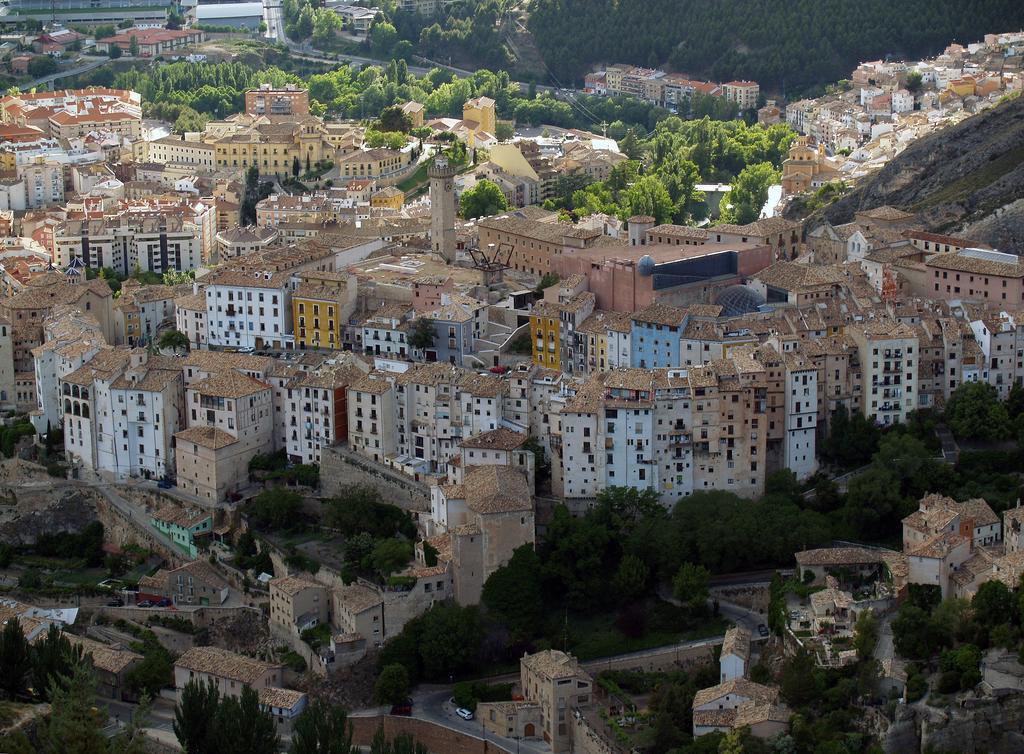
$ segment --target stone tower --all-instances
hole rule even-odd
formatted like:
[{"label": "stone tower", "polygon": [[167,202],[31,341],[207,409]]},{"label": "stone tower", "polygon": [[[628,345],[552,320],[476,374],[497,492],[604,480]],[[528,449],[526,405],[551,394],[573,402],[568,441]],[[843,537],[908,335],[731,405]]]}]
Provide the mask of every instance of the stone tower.
[{"label": "stone tower", "polygon": [[428,169],[430,184],[431,218],[431,236],[432,250],[440,255],[449,263],[454,261],[456,244],[454,178],[456,171],[450,166],[446,157],[439,155]]}]

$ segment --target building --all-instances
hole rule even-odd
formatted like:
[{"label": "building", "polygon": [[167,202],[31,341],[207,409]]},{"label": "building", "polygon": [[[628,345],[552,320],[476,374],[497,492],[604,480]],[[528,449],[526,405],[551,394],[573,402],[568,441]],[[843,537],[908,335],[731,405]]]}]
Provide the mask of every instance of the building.
[{"label": "building", "polygon": [[212,535],[213,519],[208,512],[193,510],[171,505],[158,510],[149,517],[151,525],[166,536],[174,545],[190,558],[195,559],[198,555],[202,540]]},{"label": "building", "polygon": [[116,46],[124,53],[130,54],[133,46],[137,46],[138,56],[150,58],[168,54],[205,41],[205,33],[198,29],[188,29],[174,30],[162,28],[140,28],[136,27],[122,31],[112,36],[97,40],[96,51],[104,54],[109,53],[110,48]]},{"label": "building", "polygon": [[325,586],[302,575],[275,578],[269,582],[270,600],[270,612],[269,619],[271,627],[274,632],[289,638],[300,635],[304,631],[322,624],[329,625],[331,614],[331,597]]},{"label": "building", "polygon": [[937,254],[927,257],[924,263],[927,277],[923,285],[912,285],[912,290],[916,295],[947,300],[991,301],[999,305],[1012,306],[1024,301],[1024,266],[1017,255],[982,249],[963,249],[959,251]]},{"label": "building", "polygon": [[744,678],[749,670],[751,654],[751,634],[749,630],[736,626],[727,629],[722,647],[719,661],[720,667],[720,682],[724,683],[735,678]]},{"label": "building", "polygon": [[176,433],[177,486],[212,505],[224,501],[229,493],[248,482],[248,464],[253,456],[273,450],[273,410],[271,385],[229,369],[213,376],[190,383],[186,389],[186,405],[188,428]]},{"label": "building", "polygon": [[256,32],[264,21],[262,4],[258,2],[241,2],[227,3],[215,2],[209,3],[199,0],[195,7],[196,25],[214,27],[229,27]]},{"label": "building", "polygon": [[365,363],[346,354],[349,358],[302,373],[287,382],[284,411],[287,438],[286,447],[289,460],[294,463],[320,464],[324,449],[348,441],[349,427],[348,388],[363,378],[367,368]]},{"label": "building", "polygon": [[268,84],[263,84],[257,89],[245,91],[245,113],[252,116],[275,115],[305,117],[309,115],[309,98],[308,91],[300,88],[293,84],[289,84],[282,88],[275,88]]},{"label": "building", "polygon": [[454,262],[456,249],[455,226],[455,205],[454,182],[455,170],[444,157],[437,157],[428,169],[430,184],[431,214],[431,249],[449,263]]},{"label": "building", "polygon": [[760,94],[760,89],[757,82],[749,81],[730,81],[722,85],[723,94],[726,100],[736,103],[741,111],[757,108]]},{"label": "building", "polygon": [[139,581],[139,590],[136,596],[137,601],[170,599],[177,605],[194,605],[198,606],[221,605],[227,600],[230,591],[228,583],[209,563],[202,560],[193,560],[173,569],[159,569],[154,575],[141,577]]},{"label": "building", "polygon": [[541,718],[540,737],[549,744],[554,752],[567,751],[571,745],[571,720],[574,709],[589,705],[594,691],[592,677],[582,669],[575,658],[557,650],[547,650],[531,655],[525,655],[521,660],[520,684],[524,698],[539,705]]},{"label": "building", "polygon": [[299,282],[291,296],[292,318],[294,325],[295,344],[299,349],[316,348],[339,350],[342,346],[342,329],[355,312],[357,287],[355,277],[342,273],[320,272],[307,272],[299,275]]},{"label": "building", "polygon": [[849,334],[857,345],[862,373],[863,394],[862,407],[864,415],[882,425],[906,422],[908,415],[918,407],[919,386],[919,372],[913,363],[920,358],[919,340],[914,329],[900,322],[891,320],[879,319],[851,328]]},{"label": "building", "polygon": [[[778,707],[779,692],[777,688],[765,686],[743,678],[733,678],[710,688],[702,689],[695,694],[692,705],[693,715],[693,733],[695,737],[718,730],[727,731],[737,727],[737,718],[740,714],[739,710],[749,704],[759,706]],[[775,732],[780,732],[786,730],[788,719],[787,714]],[[744,716],[751,714],[745,711]]]}]

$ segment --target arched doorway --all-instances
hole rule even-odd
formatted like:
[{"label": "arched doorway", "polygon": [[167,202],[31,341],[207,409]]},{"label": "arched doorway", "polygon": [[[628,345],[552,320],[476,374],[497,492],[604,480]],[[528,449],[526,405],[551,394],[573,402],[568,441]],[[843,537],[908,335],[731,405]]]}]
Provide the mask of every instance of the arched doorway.
[{"label": "arched doorway", "polygon": [[524,738],[531,738],[536,736],[535,727],[533,723],[527,723],[524,727]]}]

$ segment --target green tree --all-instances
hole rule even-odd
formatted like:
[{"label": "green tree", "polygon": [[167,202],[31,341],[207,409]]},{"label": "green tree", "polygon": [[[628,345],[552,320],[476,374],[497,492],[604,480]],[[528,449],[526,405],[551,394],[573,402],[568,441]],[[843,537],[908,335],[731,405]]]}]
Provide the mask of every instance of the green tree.
[{"label": "green tree", "polygon": [[460,200],[460,214],[463,218],[470,219],[494,215],[507,210],[508,206],[507,199],[498,186],[491,181],[484,179],[477,182],[474,187],[462,193]]},{"label": "green tree", "polygon": [[187,336],[176,329],[172,329],[164,332],[161,336],[158,342],[159,347],[165,349],[170,349],[176,351],[188,351],[190,343]]},{"label": "green tree", "polygon": [[189,754],[215,754],[215,724],[220,702],[220,696],[215,684],[211,680],[204,684],[191,679],[182,690],[175,708],[175,715],[173,723],[173,731],[183,750]]},{"label": "green tree", "polygon": [[784,699],[794,708],[801,707],[815,699],[821,691],[814,655],[802,648],[783,664],[779,677],[780,692]]},{"label": "green tree", "polygon": [[673,579],[673,595],[688,609],[695,612],[705,609],[707,600],[709,595],[708,582],[710,574],[704,566],[698,564],[684,563]]},{"label": "green tree", "polygon": [[129,43],[129,54],[133,57],[137,57],[139,54],[139,45],[137,37],[135,35],[131,35]]},{"label": "green tree", "polygon": [[31,646],[32,682],[33,690],[44,700],[48,700],[53,681],[63,682],[73,673],[75,666],[81,663],[83,658],[81,646],[74,646],[55,624],[51,624],[44,637]]},{"label": "green tree", "polygon": [[298,493],[287,490],[281,487],[273,487],[262,492],[250,503],[249,514],[261,527],[271,530],[284,530],[293,529],[302,523],[302,497]]},{"label": "green tree", "polygon": [[22,627],[18,618],[14,617],[7,621],[0,636],[0,687],[8,699],[16,699],[25,693],[30,674],[32,670],[32,661],[29,644],[24,635]]},{"label": "green tree", "polygon": [[945,419],[950,428],[957,437],[968,440],[992,441],[1005,439],[1010,436],[1011,426],[1006,406],[1000,402],[995,386],[982,382],[963,382],[954,391],[946,407]]},{"label": "green tree", "polygon": [[859,660],[866,660],[872,656],[878,639],[878,625],[872,610],[864,610],[858,616],[855,625],[854,647],[857,651]]},{"label": "green tree", "polygon": [[108,55],[111,60],[115,60],[121,58],[123,53],[121,49],[118,45],[114,43],[110,43],[108,46]]},{"label": "green tree", "polygon": [[914,69],[909,71],[906,78],[906,89],[914,94],[921,89],[923,77],[921,73],[918,69]]},{"label": "green tree", "polygon": [[722,221],[727,223],[746,224],[757,220],[763,207],[767,200],[769,187],[779,180],[779,173],[770,162],[762,162],[744,167],[731,185],[731,189],[722,200],[721,217]]},{"label": "green tree", "polygon": [[470,668],[476,660],[483,637],[483,632],[478,609],[474,606],[436,605],[422,616],[419,644],[419,651],[425,680],[447,680],[450,674],[459,674]]},{"label": "green tree", "polygon": [[1014,601],[1013,596],[1008,587],[1002,581],[990,580],[981,585],[971,601],[971,605],[975,619],[983,626],[990,629],[1007,621],[1013,614]]},{"label": "green tree", "polygon": [[613,587],[619,598],[627,602],[637,599],[645,594],[649,577],[649,570],[646,564],[638,557],[632,554],[626,554],[620,562],[612,583]]},{"label": "green tree", "polygon": [[182,106],[176,119],[175,118],[173,129],[175,133],[182,134],[189,132],[200,132],[204,130],[209,117],[200,113],[193,108],[188,106]]},{"label": "green tree", "polygon": [[312,44],[317,47],[325,48],[333,44],[337,32],[341,30],[342,26],[340,18],[333,10],[326,8],[316,8],[313,13]]},{"label": "green tree", "polygon": [[675,208],[670,195],[662,182],[654,176],[644,176],[638,180],[625,191],[620,216],[624,220],[637,215],[650,216],[655,218],[656,223],[661,224],[671,221]]},{"label": "green tree", "polygon": [[408,696],[410,689],[409,673],[405,666],[398,664],[391,664],[386,666],[381,671],[374,686],[374,696],[376,703],[384,705],[396,705],[404,702]]},{"label": "green tree", "polygon": [[498,140],[502,142],[508,141],[512,139],[514,135],[514,127],[512,123],[508,121],[498,121],[496,124],[496,131],[495,135]]},{"label": "green tree", "polygon": [[415,320],[407,337],[408,344],[412,347],[420,350],[430,348],[434,345],[435,337],[434,321],[427,317],[420,317]]},{"label": "green tree", "polygon": [[407,566],[413,555],[413,546],[411,542],[403,539],[389,538],[377,542],[369,558],[372,568],[385,578]]},{"label": "green tree", "polygon": [[37,78],[46,76],[57,71],[59,66],[54,58],[49,55],[39,55],[32,58],[29,62],[27,68],[29,75]]},{"label": "green tree", "polygon": [[214,735],[218,754],[275,754],[279,751],[280,742],[272,715],[260,706],[257,693],[253,688],[245,686],[239,697],[226,696],[221,700],[215,720]]},{"label": "green tree", "polygon": [[[412,128],[412,120],[410,116],[404,112],[401,107],[395,106],[390,106],[381,111],[376,126],[379,131],[386,132],[395,132],[408,133]],[[396,62],[396,77],[398,67]]]},{"label": "green tree", "polygon": [[289,754],[356,754],[359,749],[352,744],[353,731],[345,710],[322,699],[316,699],[303,711],[295,721]]},{"label": "green tree", "polygon": [[494,571],[483,586],[482,601],[488,611],[500,620],[518,641],[533,637],[541,627],[544,617],[541,562],[532,545],[525,544],[515,549],[508,563]]},{"label": "green tree", "polygon": [[369,42],[372,52],[379,57],[389,57],[398,40],[398,34],[394,26],[390,22],[379,20],[373,24],[369,34]]}]

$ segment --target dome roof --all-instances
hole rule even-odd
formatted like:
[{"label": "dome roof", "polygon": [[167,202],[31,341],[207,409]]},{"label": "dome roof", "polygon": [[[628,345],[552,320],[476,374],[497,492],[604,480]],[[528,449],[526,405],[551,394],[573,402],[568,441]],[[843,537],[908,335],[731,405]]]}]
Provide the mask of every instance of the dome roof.
[{"label": "dome roof", "polygon": [[638,267],[638,271],[641,276],[649,276],[653,274],[655,267],[655,263],[653,259],[650,255],[645,255],[639,260]]},{"label": "dome roof", "polygon": [[715,303],[723,307],[721,314],[722,317],[737,316],[758,311],[766,302],[765,298],[757,291],[748,286],[736,284],[722,290],[716,298]]}]

